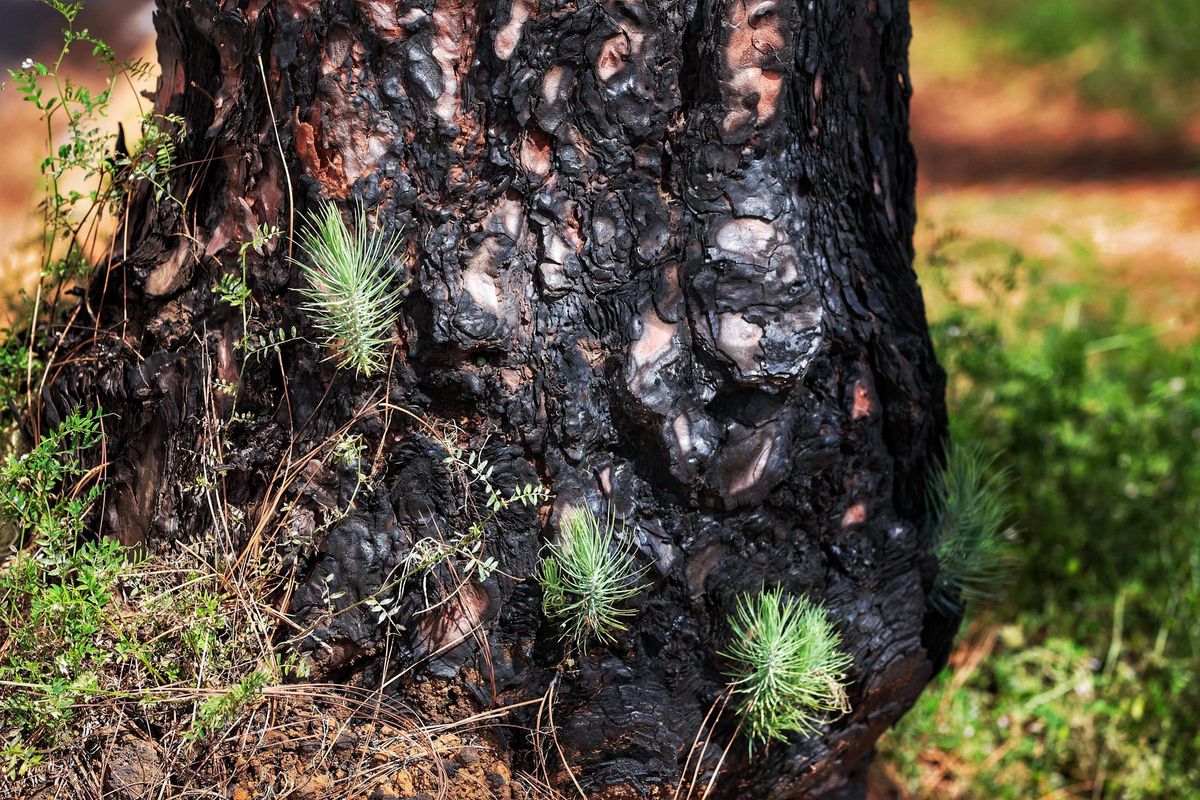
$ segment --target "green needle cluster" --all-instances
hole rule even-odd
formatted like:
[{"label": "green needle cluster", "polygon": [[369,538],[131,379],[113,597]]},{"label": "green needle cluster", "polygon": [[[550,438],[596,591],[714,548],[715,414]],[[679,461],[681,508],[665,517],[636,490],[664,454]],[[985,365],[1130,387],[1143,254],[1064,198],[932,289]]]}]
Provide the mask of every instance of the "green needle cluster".
[{"label": "green needle cluster", "polygon": [[953,615],[962,612],[965,604],[991,599],[1007,580],[1012,570],[1012,530],[1005,523],[1012,509],[1005,493],[1007,482],[1004,473],[994,473],[992,459],[983,456],[978,449],[954,445],[949,448],[944,469],[930,477],[929,508],[930,542],[939,564],[930,602],[945,614]]},{"label": "green needle cluster", "polygon": [[852,658],[840,650],[840,636],[828,620],[824,609],[802,597],[785,596],[781,588],[741,597],[729,621],[732,631],[732,641],[724,656],[736,664],[730,684],[752,747],[775,740],[786,741],[789,733],[810,735],[833,714],[850,710],[845,685]]},{"label": "green needle cluster", "polygon": [[357,208],[353,234],[347,227],[336,205],[326,202],[299,235],[299,243],[307,258],[297,262],[308,284],[300,290],[306,301],[301,307],[311,316],[314,325],[323,335],[324,343],[336,352],[340,366],[366,375],[376,372],[382,367],[404,287],[393,287],[390,266],[398,254],[399,240],[369,226],[361,203]]},{"label": "green needle cluster", "polygon": [[584,651],[590,636],[612,644],[615,632],[625,629],[624,621],[637,612],[620,606],[647,587],[639,582],[646,569],[636,567],[633,542],[628,537],[618,537],[613,514],[602,522],[586,506],[564,513],[559,540],[549,545],[539,567],[537,576],[543,590],[543,611],[550,619],[561,622],[564,639]]}]

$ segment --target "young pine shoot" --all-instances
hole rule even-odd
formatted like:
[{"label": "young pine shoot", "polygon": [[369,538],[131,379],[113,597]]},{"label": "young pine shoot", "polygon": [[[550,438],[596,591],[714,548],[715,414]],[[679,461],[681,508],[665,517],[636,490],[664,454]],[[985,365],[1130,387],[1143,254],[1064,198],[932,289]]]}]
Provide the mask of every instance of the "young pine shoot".
[{"label": "young pine shoot", "polygon": [[1012,567],[1011,544],[1014,532],[1005,524],[1011,509],[1005,494],[1006,476],[993,470],[993,459],[985,457],[977,448],[952,445],[948,451],[944,468],[931,476],[929,483],[929,540],[939,566],[930,601],[940,611],[948,615],[961,614],[967,603],[980,602],[994,597],[998,588],[1006,582]]},{"label": "young pine shoot", "polygon": [[640,581],[647,569],[636,566],[632,539],[618,535],[612,513],[602,523],[586,505],[564,513],[559,541],[548,546],[539,566],[537,576],[543,590],[543,613],[562,625],[562,638],[584,652],[589,638],[594,637],[605,643],[615,642],[615,632],[626,629],[624,621],[637,612],[621,606],[647,587]]},{"label": "young pine shoot", "polygon": [[729,619],[733,640],[723,655],[735,664],[730,685],[752,748],[776,740],[786,741],[789,733],[810,735],[833,715],[850,711],[845,687],[852,658],[840,649],[840,636],[829,621],[823,608],[802,597],[785,596],[780,588],[742,597]]},{"label": "young pine shoot", "polygon": [[302,307],[311,315],[314,325],[323,335],[325,344],[336,351],[339,366],[364,374],[374,373],[382,367],[404,286],[392,287],[390,264],[398,255],[399,239],[370,227],[361,203],[357,209],[353,234],[347,227],[337,206],[326,202],[299,235],[299,243],[307,258],[296,261],[309,285],[300,290],[306,300]]}]

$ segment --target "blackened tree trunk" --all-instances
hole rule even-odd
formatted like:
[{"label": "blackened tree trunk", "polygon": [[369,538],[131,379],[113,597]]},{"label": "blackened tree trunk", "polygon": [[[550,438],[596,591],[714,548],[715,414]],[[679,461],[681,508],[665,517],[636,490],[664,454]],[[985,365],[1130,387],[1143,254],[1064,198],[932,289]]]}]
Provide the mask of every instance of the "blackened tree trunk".
[{"label": "blackened tree trunk", "polygon": [[[924,476],[944,436],[943,379],[932,352],[912,263],[915,161],[907,136],[909,18],[904,0],[397,0],[159,0],[160,110],[187,119],[171,200],[135,198],[116,268],[91,286],[70,359],[42,398],[49,424],[79,399],[98,400],[108,413],[111,488],[102,528],[126,541],[169,547],[214,525],[195,484],[204,468],[220,475],[228,503],[245,514],[239,535],[315,537],[300,553],[289,613],[310,631],[299,644],[329,679],[387,685],[436,716],[537,699],[555,682],[556,738],[582,786],[597,796],[650,796],[674,788],[703,718],[725,686],[726,618],[739,594],[776,584],[824,603],[854,658],[851,712],[815,736],[749,756],[742,745],[731,748],[714,796],[783,798],[853,794],[878,737],[906,710],[939,665],[955,621],[935,618],[926,603],[934,567],[920,536]],[[243,318],[210,291],[221,274],[240,273],[238,250],[263,223],[287,229],[321,199],[364,204],[379,227],[405,232],[408,286],[387,374],[364,379],[333,368],[298,303],[287,237],[249,258],[253,334],[295,326],[302,337],[259,359],[238,348]],[[563,508],[583,502],[615,512],[633,532],[653,578],[628,632],[563,667],[564,651],[541,612],[534,565]],[[361,606],[331,616],[327,603],[341,609],[380,591],[420,538],[464,524],[438,425],[496,464],[495,485],[541,482],[554,496],[544,509],[509,509],[487,525],[484,548],[501,569],[437,610],[421,612],[430,586],[410,581],[397,622]],[[369,492],[334,457],[303,458],[349,423],[366,446]],[[197,454],[214,409],[225,435],[224,463],[204,465]],[[528,735],[501,728],[498,743],[519,767],[533,760]],[[719,725],[709,767],[735,728],[730,719]],[[512,712],[516,722],[534,728],[536,705]]]}]

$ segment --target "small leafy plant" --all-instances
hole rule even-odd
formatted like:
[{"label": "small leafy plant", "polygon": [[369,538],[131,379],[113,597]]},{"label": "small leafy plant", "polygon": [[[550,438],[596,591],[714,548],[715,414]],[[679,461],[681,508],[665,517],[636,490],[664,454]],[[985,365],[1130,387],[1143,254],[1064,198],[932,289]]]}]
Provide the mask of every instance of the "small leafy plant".
[{"label": "small leafy plant", "polygon": [[[38,358],[40,327],[47,297],[57,297],[73,282],[84,280],[99,263],[111,267],[115,249],[106,246],[106,229],[123,218],[131,195],[143,185],[152,186],[156,200],[182,205],[170,192],[180,144],[187,136],[182,116],[142,113],[139,134],[126,146],[124,132],[107,121],[118,88],[126,84],[137,98],[137,84],[152,77],[152,65],[141,59],[119,61],[111,47],[79,25],[83,0],[41,0],[41,4],[56,12],[62,23],[62,42],[56,54],[47,61],[28,58],[17,68],[6,70],[16,90],[36,111],[45,130],[46,154],[39,165],[43,185],[40,268],[31,310],[20,336],[25,355],[24,378],[26,405],[32,405],[35,367],[44,372],[50,366]],[[97,91],[72,79],[64,66],[86,49],[102,75],[103,87]],[[11,395],[11,384],[6,379],[4,391]],[[9,368],[9,352],[2,367]]]},{"label": "small leafy plant", "polygon": [[[506,576],[495,556],[488,554],[487,532],[502,514],[522,506],[533,510],[550,498],[550,492],[538,483],[517,483],[509,488],[501,488],[496,481],[496,467],[478,450],[469,450],[459,444],[465,433],[453,422],[436,425],[413,415],[435,437],[446,453],[442,461],[461,497],[456,506],[454,532],[446,537],[434,526],[430,536],[420,537],[377,594],[364,601],[376,618],[376,623],[400,627],[400,599],[410,579],[421,577],[421,591],[429,609],[445,602],[471,581],[485,582],[498,572]],[[436,576],[436,570],[447,566],[451,583],[440,584]],[[439,588],[440,599],[434,599],[430,590],[431,582]]]},{"label": "small leafy plant", "polygon": [[[25,455],[11,456],[0,470],[0,515],[16,526],[21,535],[35,538],[41,546],[31,553],[20,552],[0,569],[0,718],[7,720],[1,733],[8,742],[14,741],[13,728],[24,734],[52,735],[70,719],[73,706],[96,692],[95,672],[110,656],[98,640],[122,570],[123,558],[119,545],[111,541],[77,543],[88,509],[99,494],[97,486],[81,493],[73,492],[70,484],[84,475],[79,453],[99,442],[100,412],[74,412]],[[28,686],[39,686],[38,692],[23,689]]]},{"label": "small leafy plant", "polygon": [[353,234],[347,227],[338,208],[329,202],[309,220],[309,224],[300,234],[300,242],[308,261],[297,261],[308,284],[301,292],[307,301],[302,307],[313,317],[314,326],[324,334],[325,343],[336,351],[339,366],[364,374],[374,373],[383,366],[383,352],[388,343],[404,287],[392,287],[390,264],[398,256],[399,240],[369,226],[363,205],[357,207]]},{"label": "small leafy plant", "polygon": [[197,709],[196,720],[192,728],[184,733],[184,740],[195,741],[207,739],[228,729],[243,709],[261,695],[263,690],[276,676],[265,670],[255,670],[226,691],[217,693],[200,704]]},{"label": "small leafy plant", "polygon": [[26,454],[10,456],[0,469],[0,515],[12,521],[24,535],[68,544],[83,530],[83,519],[87,509],[101,491],[95,486],[81,493],[69,493],[69,482],[83,476],[80,453],[96,444],[101,439],[99,410],[73,412]]},{"label": "small leafy plant", "polygon": [[[157,200],[169,198],[168,179],[176,163],[177,141],[184,132],[184,119],[175,115],[143,114],[140,135],[128,151],[105,122],[118,82],[131,86],[150,75],[153,67],[142,59],[119,61],[110,46],[77,24],[84,3],[64,0],[41,0],[42,4],[56,12],[63,22],[61,47],[53,59],[45,63],[31,58],[8,72],[19,94],[36,108],[46,128],[48,153],[39,165],[47,190],[42,206],[45,222],[43,273],[47,276],[72,277],[91,265],[85,252],[87,242],[94,242],[102,216],[119,217],[128,192],[140,181],[153,184]],[[87,48],[104,77],[104,88],[96,92],[70,78],[62,68],[75,48]],[[68,188],[79,181],[92,188],[86,192]],[[60,138],[54,131],[61,125],[66,126]]]},{"label": "small leafy plant", "polygon": [[[292,664],[272,661],[263,646],[270,628],[255,602],[229,592],[223,575],[192,552],[167,556],[133,552],[107,536],[91,540],[85,534],[87,518],[103,492],[93,481],[97,471],[85,469],[83,454],[101,441],[101,412],[76,410],[26,453],[10,455],[0,467],[0,518],[16,530],[19,546],[9,558],[0,560],[0,787],[11,788],[17,780],[40,785],[76,765],[71,749],[81,746],[99,718],[111,718],[113,706],[140,708],[141,719],[183,731],[188,742],[227,728],[259,693],[266,680],[281,680],[284,672],[298,674]],[[18,796],[42,796],[33,791]]]},{"label": "small leafy plant", "polygon": [[[31,360],[31,356],[20,337],[9,330],[0,331],[0,371],[0,408],[7,408],[10,403],[15,407],[21,399],[22,391],[21,383],[25,376],[26,370]],[[4,423],[12,423],[12,419],[4,419]],[[41,366],[39,362],[34,364],[34,368]],[[36,353],[32,360],[37,362]]]},{"label": "small leafy plant", "polygon": [[231,307],[242,310],[244,336],[249,336],[247,306],[252,294],[248,284],[248,258],[251,251],[263,256],[274,241],[280,237],[281,233],[279,227],[263,224],[256,230],[253,239],[240,245],[238,256],[241,276],[229,273],[223,274],[211,290],[223,302]]},{"label": "small leafy plant", "polygon": [[614,516],[610,513],[602,523],[588,507],[582,506],[564,514],[559,541],[550,544],[539,565],[537,576],[543,590],[543,611],[547,617],[562,624],[564,639],[584,652],[589,638],[594,637],[607,644],[615,641],[614,632],[626,629],[624,621],[637,612],[621,606],[647,587],[640,581],[647,568],[637,568],[631,539],[617,533]]},{"label": "small leafy plant", "polygon": [[850,711],[846,690],[847,673],[853,659],[840,649],[840,636],[828,619],[824,608],[803,597],[785,596],[781,587],[741,598],[729,621],[732,631],[732,642],[723,655],[736,665],[730,684],[753,750],[754,746],[775,740],[786,741],[789,733],[811,734],[833,714]]},{"label": "small leafy plant", "polygon": [[929,539],[939,565],[930,602],[942,612],[951,615],[962,613],[966,604],[985,601],[994,597],[998,587],[1007,581],[1012,569],[1011,544],[1014,532],[1005,524],[1011,510],[1005,494],[1007,479],[1003,472],[993,472],[993,459],[984,456],[978,449],[955,444],[949,447],[944,468],[932,475],[929,484]]}]

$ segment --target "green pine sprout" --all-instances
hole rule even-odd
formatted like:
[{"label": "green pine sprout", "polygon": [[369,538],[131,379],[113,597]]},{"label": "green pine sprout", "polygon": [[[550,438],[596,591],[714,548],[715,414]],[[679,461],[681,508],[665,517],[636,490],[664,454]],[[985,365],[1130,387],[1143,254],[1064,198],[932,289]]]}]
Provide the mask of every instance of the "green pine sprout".
[{"label": "green pine sprout", "polygon": [[978,448],[952,445],[948,451],[944,468],[931,476],[929,483],[929,540],[939,566],[930,600],[934,607],[948,615],[961,614],[968,603],[976,603],[994,598],[998,587],[1007,581],[1012,569],[1011,544],[1014,530],[1004,524],[1012,509],[1006,496],[1007,480],[1006,474],[992,470],[994,459],[983,455]]},{"label": "green pine sprout", "polygon": [[602,523],[587,506],[567,511],[563,516],[559,541],[549,545],[538,567],[537,578],[543,590],[543,611],[547,617],[562,624],[562,639],[584,652],[591,636],[611,645],[615,640],[615,632],[627,629],[623,622],[637,612],[620,606],[648,587],[639,581],[648,569],[636,567],[632,538],[617,533],[614,516],[610,513]]},{"label": "green pine sprout", "polygon": [[398,254],[400,240],[369,227],[362,204],[356,209],[354,234],[349,231],[336,205],[327,202],[299,235],[299,243],[307,255],[307,261],[296,261],[310,285],[300,290],[307,301],[301,307],[312,316],[315,327],[324,334],[325,343],[336,351],[340,367],[353,369],[360,374],[371,374],[383,367],[385,347],[389,344],[404,286],[392,288],[389,265]]},{"label": "green pine sprout", "polygon": [[784,596],[781,587],[741,597],[729,621],[732,631],[732,642],[722,655],[737,666],[730,676],[734,698],[752,747],[775,740],[786,741],[789,733],[811,735],[834,714],[847,713],[850,707],[846,691],[847,671],[854,660],[840,649],[841,637],[826,616],[825,609],[803,597]]}]

